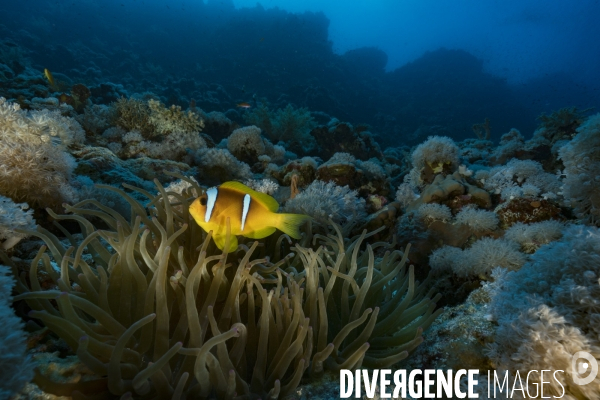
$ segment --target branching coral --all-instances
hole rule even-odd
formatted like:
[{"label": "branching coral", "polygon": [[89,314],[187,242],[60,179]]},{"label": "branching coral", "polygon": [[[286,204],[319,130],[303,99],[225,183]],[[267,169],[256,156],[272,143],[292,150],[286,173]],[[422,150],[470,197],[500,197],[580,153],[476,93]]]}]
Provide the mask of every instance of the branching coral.
[{"label": "branching coral", "polygon": [[133,98],[127,98],[121,97],[115,103],[111,104],[114,109],[115,119],[115,123],[126,131],[131,131],[136,130],[142,133],[146,137],[151,137],[156,134],[153,125],[149,122],[150,108],[146,102]]},{"label": "branching coral", "polygon": [[[275,263],[258,256],[257,241],[248,247],[241,245],[235,254],[220,253],[188,213],[192,190],[186,189],[182,195],[165,191],[159,184],[157,196],[132,187],[150,199],[148,211],[125,193],[117,190],[132,205],[132,223],[110,209],[89,200],[68,208],[72,215],[52,215],[58,220],[75,220],[87,237],[66,249],[53,234],[41,228],[31,233],[46,241],[33,261],[27,279],[24,274],[18,283],[16,300],[25,300],[32,309],[30,316],[39,320],[66,341],[84,364],[98,375],[97,379],[71,384],[70,389],[85,393],[141,396],[151,398],[226,398],[255,396],[277,398],[290,395],[303,376],[318,376],[326,369],[387,367],[406,357],[422,340],[421,333],[441,311],[434,311],[438,296],[432,299],[425,291],[426,284],[415,283],[413,266],[406,268],[408,252],[389,251],[381,258],[375,258],[374,249],[385,244],[362,245],[372,233],[346,240],[339,233],[326,236],[315,235],[312,239],[322,243],[317,249],[297,245],[292,249],[297,255],[280,257],[279,245],[271,255]],[[55,285],[55,290],[43,290],[38,282],[41,266]],[[102,220],[108,229],[98,231],[84,215],[94,216]],[[63,390],[59,382],[46,382],[49,392]],[[174,196],[181,206],[171,206],[167,196]],[[90,204],[97,205],[97,211],[82,207]],[[191,179],[190,189],[201,190]],[[52,258],[60,270],[52,268]]]},{"label": "branching coral", "polygon": [[197,114],[190,110],[183,112],[180,106],[174,105],[168,108],[167,108],[159,102],[155,100],[148,100],[148,106],[150,110],[149,118],[149,122],[154,126],[155,130],[158,134],[166,134],[174,132],[180,132],[191,133],[198,132],[202,129],[204,125],[198,114]]},{"label": "branching coral", "polygon": [[138,131],[142,134],[144,138],[151,138],[158,135],[167,135],[174,132],[182,132],[191,134],[201,131],[203,123],[198,114],[190,110],[186,112],[182,111],[180,106],[173,105],[167,108],[159,102],[151,99],[147,102],[133,98],[121,98],[112,104],[115,111],[117,125],[128,131]]}]

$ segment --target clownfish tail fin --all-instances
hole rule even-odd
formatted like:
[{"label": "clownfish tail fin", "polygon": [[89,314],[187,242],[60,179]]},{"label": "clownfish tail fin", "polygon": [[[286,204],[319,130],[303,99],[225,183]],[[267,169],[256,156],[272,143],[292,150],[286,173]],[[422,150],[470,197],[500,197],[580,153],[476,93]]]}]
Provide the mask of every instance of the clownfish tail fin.
[{"label": "clownfish tail fin", "polygon": [[277,223],[275,227],[294,239],[301,239],[301,234],[299,228],[305,222],[313,218],[309,217],[311,216],[300,214],[275,214],[278,216]]}]

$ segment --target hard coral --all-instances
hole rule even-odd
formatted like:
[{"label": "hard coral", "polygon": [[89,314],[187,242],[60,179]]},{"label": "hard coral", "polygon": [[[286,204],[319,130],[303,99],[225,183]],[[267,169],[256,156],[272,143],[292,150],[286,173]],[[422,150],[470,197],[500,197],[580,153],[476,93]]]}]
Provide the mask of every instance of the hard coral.
[{"label": "hard coral", "polygon": [[204,126],[203,122],[200,118],[198,114],[190,110],[183,112],[180,106],[174,105],[167,108],[159,102],[152,99],[148,101],[149,113],[149,123],[153,125],[154,129],[157,134],[165,135],[173,132],[196,133],[200,131]]},{"label": "hard coral", "polygon": [[[131,223],[110,209],[89,210],[83,207],[88,201],[67,209],[74,215],[53,215],[57,220],[77,220],[86,236],[82,243],[65,248],[53,234],[42,229],[32,232],[46,242],[32,262],[28,280],[24,276],[18,281],[16,301],[25,300],[32,309],[30,317],[38,319],[63,339],[97,378],[65,385],[46,379],[46,390],[52,393],[77,392],[102,396],[139,396],[165,398],[231,398],[235,396],[281,398],[291,394],[302,378],[318,377],[324,370],[388,367],[402,359],[422,341],[421,332],[428,327],[441,310],[434,311],[438,297],[431,299],[414,279],[414,267],[406,268],[407,252],[389,251],[381,258],[375,258],[371,245],[362,250],[367,234],[346,241],[340,233],[314,237],[322,243],[317,251],[297,244],[292,250],[297,254],[277,260],[279,251],[272,254],[275,264],[267,258],[257,258],[257,241],[248,248],[242,244],[234,254],[221,253],[188,213],[193,191],[185,189],[181,195],[158,186],[159,196],[131,187],[150,199],[148,211],[124,192],[116,190],[131,204],[133,217]],[[56,289],[42,290],[37,279],[40,263],[50,276]],[[101,218],[106,229],[98,230],[85,218],[86,214]],[[173,195],[182,206],[171,207],[168,197]],[[188,181],[194,191],[202,190],[192,181]],[[61,269],[52,268],[52,258]]]},{"label": "hard coral", "polygon": [[150,109],[147,103],[139,99],[121,97],[111,105],[114,109],[115,119],[115,123],[126,131],[131,131],[136,130],[142,133],[147,138],[151,137],[157,134],[149,119]]}]

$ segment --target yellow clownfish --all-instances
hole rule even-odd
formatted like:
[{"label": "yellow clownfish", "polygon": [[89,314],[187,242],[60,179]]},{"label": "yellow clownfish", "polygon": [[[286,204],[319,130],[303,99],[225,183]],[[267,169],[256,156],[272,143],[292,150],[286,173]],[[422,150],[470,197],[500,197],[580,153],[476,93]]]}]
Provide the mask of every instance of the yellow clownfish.
[{"label": "yellow clownfish", "polygon": [[229,218],[231,235],[227,252],[232,252],[237,248],[238,242],[235,235],[240,235],[254,239],[261,239],[272,234],[278,229],[295,239],[301,238],[299,227],[311,217],[300,214],[281,214],[276,212],[280,206],[274,198],[266,194],[255,191],[243,184],[231,181],[209,189],[192,203],[189,210],[198,225],[207,232],[213,230],[213,238],[218,248],[224,250],[227,231],[227,218]]}]

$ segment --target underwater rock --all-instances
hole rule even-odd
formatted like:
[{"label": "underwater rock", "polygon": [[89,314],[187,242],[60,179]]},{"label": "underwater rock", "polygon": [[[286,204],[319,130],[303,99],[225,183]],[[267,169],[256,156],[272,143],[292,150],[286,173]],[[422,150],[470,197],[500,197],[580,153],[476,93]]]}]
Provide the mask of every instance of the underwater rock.
[{"label": "underwater rock", "polygon": [[72,86],[71,91],[71,95],[74,102],[73,106],[75,110],[80,114],[84,109],[87,104],[87,102],[91,95],[91,90],[82,84],[77,84]]},{"label": "underwater rock", "polygon": [[170,182],[175,179],[171,175],[166,175],[164,171],[175,172],[181,174],[189,174],[190,166],[186,164],[168,160],[160,160],[143,157],[134,159],[122,160],[117,157],[113,152],[105,148],[87,146],[81,149],[71,152],[78,159],[78,165],[75,171],[77,174],[89,176],[94,182],[99,182],[111,185],[116,185],[120,187],[122,183],[126,183],[145,188],[153,188],[152,180],[156,178],[163,183]]},{"label": "underwater rock", "polygon": [[339,186],[348,186],[352,189],[356,189],[366,182],[362,171],[356,168],[355,164],[345,163],[331,163],[327,163],[322,165],[317,169],[316,174],[317,179],[327,182],[333,182]]},{"label": "underwater rock", "polygon": [[473,204],[483,208],[488,208],[492,206],[492,202],[490,194],[483,189],[471,184],[456,171],[454,174],[445,176],[441,175],[437,175],[432,183],[424,188],[420,197],[411,203],[407,208],[408,211],[416,210],[423,204],[427,204],[433,202],[447,205],[455,212],[467,205]]},{"label": "underwater rock", "polygon": [[296,184],[298,188],[306,187],[312,183],[316,178],[317,162],[311,157],[303,157],[305,158],[290,161],[280,168],[270,171],[271,175],[280,182],[283,186],[291,186],[293,177],[296,176]]},{"label": "underwater rock", "polygon": [[401,212],[401,205],[397,202],[391,202],[380,209],[375,213],[370,215],[364,225],[364,229],[370,231],[374,231],[382,227],[386,227],[383,230],[374,235],[374,239],[377,240],[391,241],[395,233],[395,227],[397,219]]},{"label": "underwater rock", "polygon": [[386,197],[390,195],[391,191],[391,187],[385,172],[381,166],[373,159],[366,161],[356,160],[350,153],[335,153],[328,161],[320,166],[316,172],[316,178],[325,182],[333,182],[340,186],[349,186],[350,188],[358,191],[359,195],[366,198],[372,195]]},{"label": "underwater rock", "polygon": [[325,160],[331,158],[336,152],[346,152],[361,160],[367,160],[371,158],[384,159],[383,154],[378,144],[373,137],[371,133],[367,131],[365,127],[353,127],[350,123],[341,122],[317,127],[310,131],[310,135],[317,141],[317,152],[318,156]]}]

